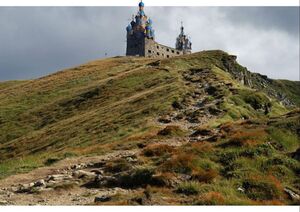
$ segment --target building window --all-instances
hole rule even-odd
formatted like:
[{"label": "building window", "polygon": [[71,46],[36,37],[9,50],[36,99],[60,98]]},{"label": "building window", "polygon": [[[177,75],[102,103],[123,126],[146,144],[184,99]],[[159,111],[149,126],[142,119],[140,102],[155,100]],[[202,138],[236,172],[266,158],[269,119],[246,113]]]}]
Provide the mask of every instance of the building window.
[{"label": "building window", "polygon": [[167,55],[167,58],[169,58],[169,55]]},{"label": "building window", "polygon": [[159,46],[157,46],[157,49],[159,49]]},{"label": "building window", "polygon": [[157,55],[160,55],[159,51],[158,53],[157,51]]},{"label": "building window", "polygon": [[179,54],[178,50],[176,53]]},{"label": "building window", "polygon": [[148,53],[151,53],[151,50],[148,50]]},{"label": "building window", "polygon": [[172,50],[172,53],[174,53],[174,50]]},{"label": "building window", "polygon": [[167,52],[169,52],[169,49],[167,47]]}]

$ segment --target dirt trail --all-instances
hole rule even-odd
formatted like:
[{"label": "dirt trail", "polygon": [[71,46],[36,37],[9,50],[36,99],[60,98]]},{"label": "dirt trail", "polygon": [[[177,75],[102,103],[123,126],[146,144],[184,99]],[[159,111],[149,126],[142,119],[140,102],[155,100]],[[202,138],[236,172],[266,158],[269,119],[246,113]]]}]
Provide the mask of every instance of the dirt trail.
[{"label": "dirt trail", "polygon": [[105,155],[88,157],[81,157],[67,158],[56,163],[50,166],[42,167],[33,170],[27,173],[19,174],[7,177],[7,178],[0,180],[0,188],[2,188],[28,183],[44,178],[49,175],[58,174],[63,170],[67,169],[73,165],[84,163],[97,162],[97,161],[114,159],[115,158],[122,156],[129,155],[133,155],[137,153],[139,151],[136,149],[132,150],[125,150],[115,151],[111,153]]}]

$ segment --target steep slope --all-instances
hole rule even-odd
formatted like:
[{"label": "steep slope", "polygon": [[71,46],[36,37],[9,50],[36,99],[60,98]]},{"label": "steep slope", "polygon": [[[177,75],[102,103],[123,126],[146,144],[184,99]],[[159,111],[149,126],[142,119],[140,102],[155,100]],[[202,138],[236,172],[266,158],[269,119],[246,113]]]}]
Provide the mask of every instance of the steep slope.
[{"label": "steep slope", "polygon": [[[27,172],[37,167],[55,165],[58,161],[81,156],[93,156],[133,151],[133,156],[138,163],[128,163],[121,158],[115,161],[110,158],[101,167],[109,175],[117,173],[117,182],[108,181],[109,187],[136,188],[134,195],[144,192],[143,187],[148,185],[165,187],[165,192],[158,188],[153,188],[152,195],[166,195],[166,201],[159,202],[153,197],[152,201],[143,200],[145,204],[291,204],[295,201],[288,192],[300,192],[297,186],[299,170],[299,136],[300,128],[298,108],[300,104],[299,82],[270,79],[263,75],[252,73],[236,62],[236,57],[221,51],[204,51],[199,53],[162,60],[131,57],[118,57],[95,61],[34,80],[0,83],[0,178],[22,172]],[[146,178],[150,181],[140,182],[134,178],[139,176],[141,167],[146,168]],[[126,197],[113,199],[113,203],[118,204]],[[267,188],[275,192],[271,194],[261,193]],[[188,200],[179,196],[183,194],[193,196]],[[136,200],[129,199],[125,204],[135,204]],[[260,179],[262,184],[255,184],[255,177]],[[88,162],[95,164],[93,157]],[[240,188],[241,192],[230,187]],[[161,176],[158,180],[152,176]],[[129,182],[136,182],[134,186]]]}]

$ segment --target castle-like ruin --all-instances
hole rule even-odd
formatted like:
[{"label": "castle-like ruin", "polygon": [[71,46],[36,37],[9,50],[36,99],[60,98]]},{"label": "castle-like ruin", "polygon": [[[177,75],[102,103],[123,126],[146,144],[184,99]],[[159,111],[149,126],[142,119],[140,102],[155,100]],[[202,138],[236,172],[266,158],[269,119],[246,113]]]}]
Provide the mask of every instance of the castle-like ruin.
[{"label": "castle-like ruin", "polygon": [[154,29],[152,27],[152,20],[145,15],[144,8],[144,3],[141,1],[138,6],[139,6],[139,10],[135,16],[133,14],[132,20],[126,28],[127,34],[127,41],[126,56],[140,56],[147,57],[164,58],[168,58],[185,54],[191,54],[191,46],[192,44],[190,40],[184,33],[184,28],[181,24],[180,33],[176,40],[176,47],[174,48],[170,47],[160,44],[155,41]]}]

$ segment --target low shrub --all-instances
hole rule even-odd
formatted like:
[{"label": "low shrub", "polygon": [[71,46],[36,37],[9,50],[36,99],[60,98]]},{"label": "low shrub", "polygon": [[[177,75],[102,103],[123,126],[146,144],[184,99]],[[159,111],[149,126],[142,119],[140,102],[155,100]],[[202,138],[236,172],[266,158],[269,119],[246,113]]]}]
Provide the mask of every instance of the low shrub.
[{"label": "low shrub", "polygon": [[254,200],[273,200],[278,199],[282,196],[283,192],[283,188],[282,188],[281,184],[275,177],[271,176],[265,178],[263,177],[255,176],[257,177],[252,177],[244,180],[242,185],[245,190],[245,194],[251,199]]},{"label": "low shrub", "polygon": [[262,129],[255,129],[257,130],[241,131],[236,132],[232,135],[231,135],[228,142],[223,145],[228,146],[235,146],[237,147],[246,146],[248,147],[255,146],[264,141],[266,137],[266,132]]},{"label": "low shrub", "polygon": [[126,161],[128,160],[126,160],[122,158],[123,159],[119,159],[109,162],[106,164],[104,169],[109,172],[116,173],[124,171],[128,171],[128,170],[132,169],[132,167],[129,162]]},{"label": "low shrub", "polygon": [[185,182],[184,182],[178,185],[177,190],[175,190],[179,193],[182,193],[186,195],[195,195],[199,193],[199,191],[200,183],[196,181],[187,181]]},{"label": "low shrub", "polygon": [[231,150],[231,149],[227,151],[223,151],[218,154],[217,153],[218,159],[218,161],[224,165],[230,164],[230,163],[234,161],[241,156],[241,152],[234,149],[235,150]]},{"label": "low shrub", "polygon": [[168,172],[164,172],[160,173],[153,175],[153,181],[152,183],[158,186],[173,187],[174,183],[176,179],[176,177],[174,173]]},{"label": "low shrub", "polygon": [[178,126],[172,125],[168,125],[170,126],[167,126],[163,129],[158,132],[158,135],[161,136],[180,136],[184,135],[184,133],[182,129]]},{"label": "low shrub", "polygon": [[148,157],[158,156],[162,156],[166,154],[172,153],[174,151],[174,147],[164,144],[153,144],[155,145],[150,145],[145,148],[144,147],[143,154]]},{"label": "low shrub", "polygon": [[161,168],[165,171],[173,171],[179,173],[187,174],[191,173],[194,167],[194,165],[193,163],[195,159],[195,157],[193,154],[181,153],[176,154],[178,155],[174,155],[168,160],[163,163]]},{"label": "low shrub", "polygon": [[272,106],[270,101],[263,93],[255,92],[252,93],[250,92],[246,93],[244,93],[243,92],[242,97],[246,103],[248,103],[252,108],[256,110],[260,109],[264,109],[264,108],[266,105],[269,109]]},{"label": "low shrub", "polygon": [[207,142],[194,142],[196,143],[192,143],[191,146],[192,150],[199,154],[200,153],[207,153],[213,151],[213,145],[211,143]]},{"label": "low shrub", "polygon": [[270,158],[266,161],[265,162],[262,166],[266,169],[271,166],[276,165],[283,165],[291,169],[296,173],[300,173],[300,165],[298,161],[292,158],[288,157],[284,155],[277,155]]},{"label": "low shrub", "polygon": [[47,166],[49,166],[61,160],[60,158],[49,158],[43,163]]},{"label": "low shrub", "polygon": [[217,192],[209,192],[204,194],[199,197],[197,202],[195,203],[198,205],[223,205],[225,201],[223,195],[221,193]]},{"label": "low shrub", "polygon": [[207,170],[199,169],[198,170],[194,170],[192,173],[192,179],[195,180],[202,182],[209,183],[213,181],[218,175],[218,172],[216,170],[210,169]]},{"label": "low shrub", "polygon": [[119,177],[117,181],[118,182],[113,182],[114,184],[114,186],[118,186],[122,187],[129,188],[146,187],[148,185],[158,185],[158,186],[162,184],[162,181],[161,181],[155,177],[154,176],[154,171],[150,169],[146,168],[139,168],[141,169],[137,169],[131,173],[124,174],[120,176]]},{"label": "low shrub", "polygon": [[240,155],[244,157],[254,158],[260,156],[265,156],[270,157],[274,154],[274,150],[271,148],[269,147],[271,146],[266,143],[265,143],[255,146],[249,147],[243,150]]},{"label": "low shrub", "polygon": [[267,130],[270,135],[271,139],[275,140],[277,142],[282,146],[284,150],[289,151],[295,151],[299,146],[299,139],[297,135],[295,134],[294,134],[288,130],[279,129],[277,128],[271,127]]}]

